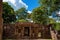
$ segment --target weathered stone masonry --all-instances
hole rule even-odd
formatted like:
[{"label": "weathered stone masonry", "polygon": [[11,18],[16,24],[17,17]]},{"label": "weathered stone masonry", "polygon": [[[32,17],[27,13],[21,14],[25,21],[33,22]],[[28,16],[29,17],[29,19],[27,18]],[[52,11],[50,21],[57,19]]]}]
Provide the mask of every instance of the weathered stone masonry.
[{"label": "weathered stone masonry", "polygon": [[41,38],[45,39],[43,38],[47,39],[51,38],[50,31],[48,26],[44,26],[39,24],[31,23],[27,22],[23,23],[16,22],[18,23],[12,24],[4,24],[3,28],[4,26],[4,33],[3,38],[9,38],[14,39],[12,38],[17,39],[27,39],[25,38],[30,39],[36,39]]},{"label": "weathered stone masonry", "polygon": [[2,38],[3,26],[2,14],[2,0],[0,0],[0,40],[2,40]]}]

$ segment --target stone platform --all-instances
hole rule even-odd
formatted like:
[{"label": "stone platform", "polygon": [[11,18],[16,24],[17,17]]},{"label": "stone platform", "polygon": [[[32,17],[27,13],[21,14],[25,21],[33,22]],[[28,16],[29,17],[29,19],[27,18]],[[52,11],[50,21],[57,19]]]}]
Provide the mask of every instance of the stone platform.
[{"label": "stone platform", "polygon": [[51,39],[3,39],[6,40],[53,40]]}]

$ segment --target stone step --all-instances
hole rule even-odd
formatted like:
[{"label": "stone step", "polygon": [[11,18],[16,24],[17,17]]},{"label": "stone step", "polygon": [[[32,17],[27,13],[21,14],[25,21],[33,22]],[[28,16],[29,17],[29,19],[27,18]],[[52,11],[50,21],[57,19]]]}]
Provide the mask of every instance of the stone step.
[{"label": "stone step", "polygon": [[51,39],[3,39],[6,40],[53,40]]}]

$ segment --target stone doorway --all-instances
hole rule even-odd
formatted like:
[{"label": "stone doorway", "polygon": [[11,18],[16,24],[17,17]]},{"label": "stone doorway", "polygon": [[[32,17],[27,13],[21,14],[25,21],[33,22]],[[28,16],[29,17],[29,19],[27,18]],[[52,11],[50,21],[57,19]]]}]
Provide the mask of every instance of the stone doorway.
[{"label": "stone doorway", "polygon": [[28,27],[24,27],[24,37],[29,37],[30,35],[30,28]]}]

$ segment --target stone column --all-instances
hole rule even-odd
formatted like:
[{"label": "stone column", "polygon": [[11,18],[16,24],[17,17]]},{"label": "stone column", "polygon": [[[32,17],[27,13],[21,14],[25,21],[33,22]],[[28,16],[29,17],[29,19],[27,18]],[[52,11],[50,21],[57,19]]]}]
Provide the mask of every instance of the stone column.
[{"label": "stone column", "polygon": [[2,34],[3,30],[1,29],[3,29],[2,24],[3,24],[2,15],[2,0],[0,0],[0,40],[2,40]]},{"label": "stone column", "polygon": [[52,39],[53,40],[58,40],[56,34],[54,32],[51,28],[50,26],[50,31]]}]

